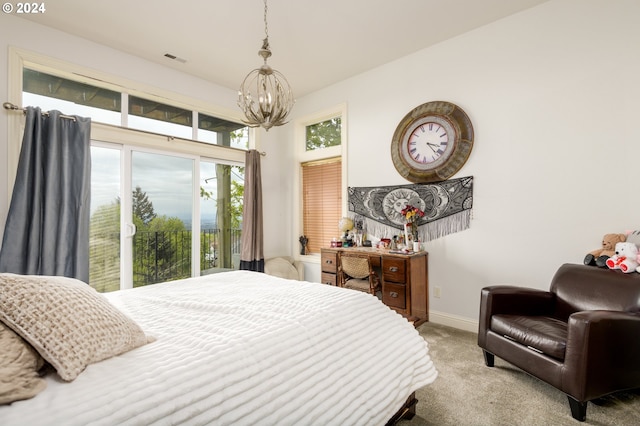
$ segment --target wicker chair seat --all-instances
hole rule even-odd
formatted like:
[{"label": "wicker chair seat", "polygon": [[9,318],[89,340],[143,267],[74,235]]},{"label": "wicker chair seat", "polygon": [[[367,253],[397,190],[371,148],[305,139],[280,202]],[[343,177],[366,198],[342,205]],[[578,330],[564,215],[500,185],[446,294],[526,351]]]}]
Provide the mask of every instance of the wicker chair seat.
[{"label": "wicker chair seat", "polygon": [[349,279],[345,282],[344,287],[347,288],[364,292],[370,292],[370,286],[371,288],[370,280],[368,279],[364,279],[366,280],[351,278],[353,279]]}]

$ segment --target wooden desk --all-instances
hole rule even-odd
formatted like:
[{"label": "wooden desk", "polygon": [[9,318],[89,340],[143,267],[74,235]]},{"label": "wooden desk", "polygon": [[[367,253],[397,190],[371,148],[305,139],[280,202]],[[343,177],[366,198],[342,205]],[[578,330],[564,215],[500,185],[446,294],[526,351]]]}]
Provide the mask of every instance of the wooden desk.
[{"label": "wooden desk", "polygon": [[386,250],[364,247],[354,248],[322,248],[321,253],[321,279],[323,283],[330,285],[339,285],[337,273],[340,260],[340,254],[344,251],[355,251],[368,253],[373,266],[380,271],[382,287],[382,300],[385,304],[413,321],[416,326],[428,320],[428,253],[424,251],[409,255],[390,253]]}]

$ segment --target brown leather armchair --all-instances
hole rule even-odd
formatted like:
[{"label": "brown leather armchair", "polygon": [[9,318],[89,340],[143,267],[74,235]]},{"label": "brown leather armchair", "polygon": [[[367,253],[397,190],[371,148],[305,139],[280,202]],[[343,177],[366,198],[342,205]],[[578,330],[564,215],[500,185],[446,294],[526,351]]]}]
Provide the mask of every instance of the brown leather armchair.
[{"label": "brown leather armchair", "polygon": [[495,355],[567,394],[573,418],[585,422],[587,402],[617,391],[640,388],[640,273],[625,274],[620,271],[582,265],[566,264],[557,269],[548,291],[509,286],[491,286],[481,290],[478,343],[483,350],[486,365],[493,368]]}]

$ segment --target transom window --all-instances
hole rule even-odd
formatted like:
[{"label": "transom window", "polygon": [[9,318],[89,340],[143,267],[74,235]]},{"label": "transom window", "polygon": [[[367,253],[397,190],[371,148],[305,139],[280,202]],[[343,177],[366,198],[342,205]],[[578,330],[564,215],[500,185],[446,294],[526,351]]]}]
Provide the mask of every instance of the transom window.
[{"label": "transom window", "polygon": [[[246,125],[157,101],[80,82],[25,67],[23,71],[23,102],[27,105],[40,106],[43,110],[58,109],[67,114],[74,114],[91,117],[96,122],[115,125],[213,144],[243,149],[248,149],[249,143],[248,129]],[[128,106],[128,110],[122,111],[125,101]],[[233,138],[226,137],[230,132],[234,132]]]},{"label": "transom window", "polygon": [[309,151],[341,145],[341,117],[335,117],[324,121],[306,126],[306,150]]}]

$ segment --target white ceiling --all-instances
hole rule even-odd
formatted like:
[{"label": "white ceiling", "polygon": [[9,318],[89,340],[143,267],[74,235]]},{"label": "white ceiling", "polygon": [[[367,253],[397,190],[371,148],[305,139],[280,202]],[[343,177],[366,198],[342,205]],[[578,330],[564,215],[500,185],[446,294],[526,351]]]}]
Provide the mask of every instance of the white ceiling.
[{"label": "white ceiling", "polygon": [[[360,73],[549,0],[269,0],[267,19],[270,46],[273,54],[268,63],[287,77],[297,97]],[[257,53],[264,37],[264,0],[116,0],[102,1],[72,0],[56,0],[46,3],[46,12],[42,14],[16,15],[179,70],[236,90],[247,73],[263,63]],[[185,63],[163,57],[167,52],[183,59]]]}]

